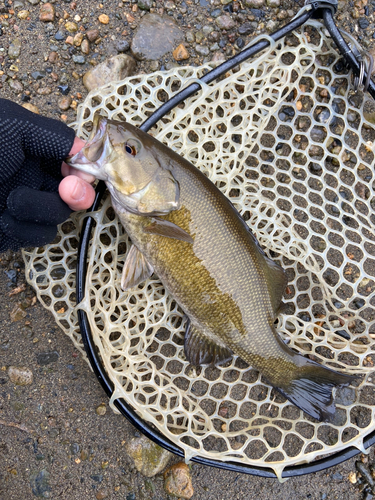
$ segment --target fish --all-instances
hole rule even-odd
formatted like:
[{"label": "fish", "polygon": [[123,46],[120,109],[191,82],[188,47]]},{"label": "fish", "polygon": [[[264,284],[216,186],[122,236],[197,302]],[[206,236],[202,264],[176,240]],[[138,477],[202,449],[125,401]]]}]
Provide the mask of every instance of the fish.
[{"label": "fish", "polygon": [[295,352],[282,341],[275,328],[275,321],[284,308],[282,300],[288,279],[283,268],[267,256],[244,220],[228,198],[195,166],[155,138],[127,122],[115,121],[96,114],[90,139],[80,152],[67,160],[69,164],[104,181],[111,195],[113,207],[133,244],[124,263],[121,284],[123,291],[135,287],[155,273],[188,318],[183,347],[186,357],[192,365],[218,365],[226,362],[236,355],[261,373],[272,386],[290,401],[310,416],[320,421],[332,421],[336,410],[334,396],[336,388],[352,384],[358,376],[337,372]]}]

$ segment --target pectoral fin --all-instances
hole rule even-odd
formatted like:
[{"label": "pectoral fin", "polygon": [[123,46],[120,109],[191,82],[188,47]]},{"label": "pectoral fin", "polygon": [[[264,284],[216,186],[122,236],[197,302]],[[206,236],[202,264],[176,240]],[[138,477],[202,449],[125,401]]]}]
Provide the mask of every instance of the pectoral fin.
[{"label": "pectoral fin", "polygon": [[190,243],[194,242],[193,238],[185,231],[181,228],[175,224],[166,220],[157,218],[153,218],[151,224],[143,228],[143,231],[147,233],[166,237],[183,241]]},{"label": "pectoral fin", "polygon": [[143,254],[139,251],[135,245],[133,245],[130,250],[125,261],[123,269],[121,283],[121,287],[124,291],[128,289],[132,288],[136,286],[151,276],[153,272],[153,268],[145,258]]},{"label": "pectoral fin", "polygon": [[223,363],[232,358],[233,352],[226,347],[220,346],[196,329],[189,321],[185,334],[184,349],[187,360],[193,365],[218,364]]}]

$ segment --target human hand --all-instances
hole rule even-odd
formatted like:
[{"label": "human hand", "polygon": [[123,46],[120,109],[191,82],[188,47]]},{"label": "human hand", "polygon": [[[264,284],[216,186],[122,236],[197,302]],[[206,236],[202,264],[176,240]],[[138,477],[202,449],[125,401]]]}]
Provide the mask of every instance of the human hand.
[{"label": "human hand", "polygon": [[82,140],[75,137],[75,132],[62,122],[40,116],[30,112],[10,101],[0,99],[0,252],[8,249],[17,250],[22,247],[43,245],[53,240],[57,231],[56,226],[68,218],[72,210],[78,210],[89,208],[93,201],[95,194],[90,182],[94,180],[91,176],[74,171],[66,165],[62,165],[63,160],[70,153],[74,154],[80,150],[84,144]]}]

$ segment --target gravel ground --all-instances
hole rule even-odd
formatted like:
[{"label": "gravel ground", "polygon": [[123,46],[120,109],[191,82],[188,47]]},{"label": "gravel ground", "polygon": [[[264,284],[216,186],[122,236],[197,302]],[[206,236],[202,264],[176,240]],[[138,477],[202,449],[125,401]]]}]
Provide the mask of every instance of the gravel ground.
[{"label": "gravel ground", "polygon": [[[133,427],[109,409],[107,399],[92,372],[41,305],[35,302],[33,291],[27,286],[17,294],[8,295],[25,281],[21,254],[9,252],[0,256],[0,292],[2,299],[0,312],[0,500],[11,500],[39,498],[84,499],[171,499],[164,490],[164,476],[160,473],[150,479],[139,473],[125,448],[131,439],[139,436]],[[271,32],[286,23],[299,9],[297,2],[274,0],[215,0],[159,1],[145,0],[92,2],[88,0],[44,3],[39,0],[13,0],[4,3],[0,1],[0,95],[19,103],[27,103],[37,107],[41,114],[62,119],[68,123],[74,120],[76,107],[88,94],[82,78],[88,71],[112,56],[127,54],[126,71],[136,74],[187,64],[197,65],[210,60],[230,57],[259,33]],[[363,467],[353,459],[328,471],[290,480],[286,483],[193,465],[190,469],[195,499],[282,499],[286,498],[320,500],[373,498],[366,485],[372,481],[371,475],[352,484],[357,469]],[[367,51],[373,52],[375,43],[374,3],[363,0],[355,2],[340,1],[337,17],[341,27],[352,33]],[[10,379],[9,366],[24,366],[33,374],[32,383],[24,386],[16,385]],[[149,25],[142,40],[139,34],[149,12],[161,18],[168,30],[159,29],[155,34]],[[373,451],[368,457],[361,457],[366,466],[373,463]],[[173,33],[173,46],[168,48],[168,34]],[[172,458],[171,463],[179,463],[179,458]],[[17,306],[23,309],[17,317]]]}]

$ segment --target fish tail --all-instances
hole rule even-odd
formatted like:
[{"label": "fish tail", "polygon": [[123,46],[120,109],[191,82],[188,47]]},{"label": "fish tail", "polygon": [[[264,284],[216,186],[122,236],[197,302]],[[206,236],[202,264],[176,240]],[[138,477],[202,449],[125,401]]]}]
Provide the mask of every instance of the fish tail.
[{"label": "fish tail", "polygon": [[337,387],[347,386],[359,378],[355,375],[343,374],[322,366],[312,361],[305,358],[306,364],[298,369],[298,376],[292,379],[286,386],[277,388],[281,394],[282,394],[299,408],[311,416],[321,421],[331,422],[336,410],[334,402],[333,390]]}]

